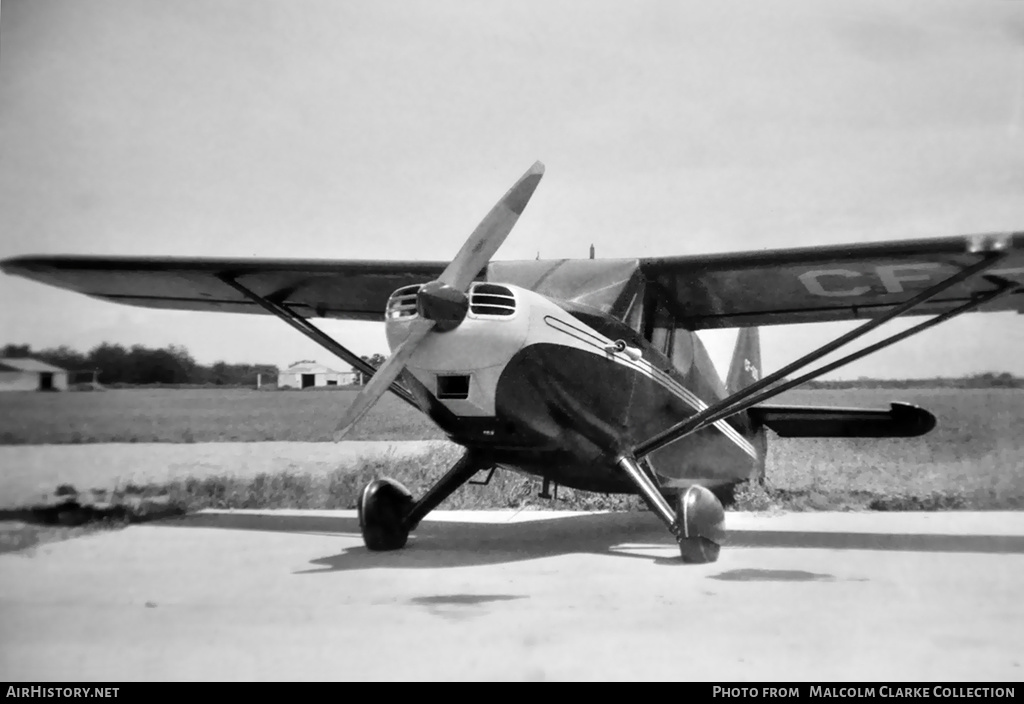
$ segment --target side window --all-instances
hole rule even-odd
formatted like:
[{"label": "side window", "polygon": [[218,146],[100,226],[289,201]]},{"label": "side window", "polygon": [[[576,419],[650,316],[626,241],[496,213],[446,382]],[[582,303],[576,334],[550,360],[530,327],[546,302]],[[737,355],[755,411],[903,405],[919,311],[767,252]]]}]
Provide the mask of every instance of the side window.
[{"label": "side window", "polygon": [[687,373],[693,364],[694,352],[694,342],[693,333],[685,327],[676,328],[676,320],[661,300],[656,297],[649,297],[644,302],[641,322],[642,334],[652,345],[668,359],[676,370],[682,373]]},{"label": "side window", "polygon": [[642,297],[636,294],[631,302],[623,322],[638,333],[642,333],[644,322],[644,306]]},{"label": "side window", "polygon": [[687,374],[693,364],[694,352],[693,332],[685,328],[679,328],[674,331],[671,359],[674,367],[681,373]]},{"label": "side window", "polygon": [[651,330],[650,340],[653,346],[667,357],[671,359],[672,353],[672,345],[674,337],[674,321],[672,317],[662,304],[658,303],[654,311],[653,324]]}]

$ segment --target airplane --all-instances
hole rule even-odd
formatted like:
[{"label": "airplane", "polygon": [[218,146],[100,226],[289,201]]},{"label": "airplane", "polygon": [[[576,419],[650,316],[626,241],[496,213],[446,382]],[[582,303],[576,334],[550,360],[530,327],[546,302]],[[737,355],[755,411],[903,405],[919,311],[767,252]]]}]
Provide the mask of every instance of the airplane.
[{"label": "airplane", "polygon": [[[0,262],[4,272],[116,303],[154,308],[275,315],[370,378],[340,419],[334,440],[341,440],[388,390],[424,413],[465,450],[459,460],[418,499],[399,481],[377,478],[365,485],[356,505],[364,545],[371,551],[401,550],[424,517],[478,473],[510,470],[542,478],[544,497],[553,483],[589,492],[639,495],[676,539],[683,563],[715,563],[725,538],[725,508],[738,485],[764,481],[768,429],[783,437],[916,437],[931,431],[938,421],[930,411],[896,402],[887,409],[823,408],[766,404],[772,397],[966,312],[1024,311],[1024,233],[1018,232],[695,256],[613,259],[582,259],[496,261],[492,259],[524,211],[545,171],[538,161],[497,202],[450,262],[152,257],[20,256]],[[770,325],[859,320],[863,324],[770,374],[762,374],[759,327]],[[313,325],[314,318],[384,322],[391,356],[377,369]],[[931,315],[929,319],[798,377],[789,377],[898,316]],[[730,368],[723,381],[697,334],[700,330],[739,328]]]}]

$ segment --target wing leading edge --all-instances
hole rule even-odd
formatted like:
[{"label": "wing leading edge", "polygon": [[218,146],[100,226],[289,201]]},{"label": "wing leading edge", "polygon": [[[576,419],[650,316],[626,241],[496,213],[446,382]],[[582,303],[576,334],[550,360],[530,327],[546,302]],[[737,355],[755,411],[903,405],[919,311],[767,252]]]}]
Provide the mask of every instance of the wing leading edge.
[{"label": "wing leading edge", "polygon": [[151,308],[262,314],[267,312],[223,280],[228,277],[268,300],[288,306],[305,317],[315,317],[382,322],[387,299],[399,287],[431,281],[443,272],[447,262],[322,260],[210,259],[67,256],[35,257],[15,257],[0,263],[0,268],[5,272],[108,301]]},{"label": "wing leading edge", "polygon": [[[911,313],[920,315],[943,313],[996,286],[987,276],[994,275],[1024,291],[1024,232],[909,241],[666,258],[627,260],[669,303],[682,326],[698,329],[852,320],[875,317],[979,261],[981,251],[1001,250],[1003,257],[991,270],[955,285]],[[262,308],[223,281],[228,277],[270,301],[287,305],[303,316],[381,322],[389,295],[398,288],[433,280],[441,274],[448,262],[268,259],[213,259],[158,257],[26,256],[0,261],[2,271],[108,301],[153,308],[264,314]],[[609,266],[607,260],[562,260],[551,265],[570,274],[567,287],[586,285],[589,269]],[[540,264],[533,262],[495,262],[494,273],[513,284]],[[980,307],[978,311],[1024,311],[1024,296],[1014,293]]]}]

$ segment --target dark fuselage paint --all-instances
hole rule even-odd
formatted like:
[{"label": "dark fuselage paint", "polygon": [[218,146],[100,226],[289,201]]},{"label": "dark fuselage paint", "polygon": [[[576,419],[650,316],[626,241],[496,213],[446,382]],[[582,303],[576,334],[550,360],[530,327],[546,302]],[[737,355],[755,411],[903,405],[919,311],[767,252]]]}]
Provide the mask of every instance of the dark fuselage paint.
[{"label": "dark fuselage paint", "polygon": [[[691,330],[677,330],[676,349],[685,349],[688,364],[681,370],[636,331],[618,319],[595,310],[556,301],[565,313],[547,317],[551,326],[585,342],[587,326],[613,340],[620,339],[643,352],[641,356],[678,385],[675,393],[639,370],[567,344],[528,343],[507,363],[496,388],[496,409],[494,418],[455,417],[418,383],[413,391],[428,406],[428,413],[453,440],[465,446],[487,451],[497,465],[547,478],[567,487],[603,493],[635,493],[635,485],[614,465],[616,455],[697,411],[677,394],[679,386],[709,405],[728,394],[702,342]],[[764,468],[764,431],[756,427],[746,412],[727,420],[737,437],[756,448],[756,458],[716,427],[709,427],[658,450],[649,459],[658,476],[667,480],[666,493],[693,482],[712,487],[744,481]]]}]

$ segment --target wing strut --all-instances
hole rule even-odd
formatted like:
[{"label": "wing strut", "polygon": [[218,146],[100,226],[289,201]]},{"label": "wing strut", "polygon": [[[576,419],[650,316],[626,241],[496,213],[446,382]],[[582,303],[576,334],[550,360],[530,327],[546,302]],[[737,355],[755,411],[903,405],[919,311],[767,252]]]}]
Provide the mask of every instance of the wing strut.
[{"label": "wing strut", "polygon": [[995,276],[983,277],[998,287],[993,290],[979,295],[958,307],[825,366],[798,378],[773,387],[779,381],[792,372],[803,368],[842,346],[864,335],[882,324],[923,304],[954,285],[991,267],[1007,255],[1001,251],[984,252],[983,259],[876,318],[769,375],[637,445],[632,452],[636,458],[641,458],[673,442],[727,417],[743,411],[789,389],[856,360],[892,344],[1016,290],[1018,285]]},{"label": "wing strut", "polygon": [[[377,369],[336,341],[286,305],[277,303],[257,294],[227,275],[219,275],[218,278],[272,314],[276,316],[326,349],[348,363],[368,377],[372,377],[376,373]],[[417,409],[421,410],[413,395],[395,381],[389,387],[392,392]]]}]

